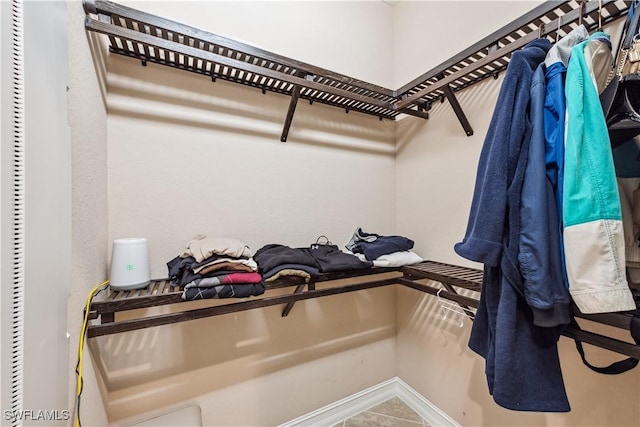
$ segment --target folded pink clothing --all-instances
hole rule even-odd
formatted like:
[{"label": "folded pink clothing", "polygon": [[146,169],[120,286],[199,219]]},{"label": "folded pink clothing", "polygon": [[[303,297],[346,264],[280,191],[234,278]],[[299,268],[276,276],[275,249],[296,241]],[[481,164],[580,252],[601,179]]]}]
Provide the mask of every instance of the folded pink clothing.
[{"label": "folded pink clothing", "polygon": [[254,272],[250,273],[246,272],[229,273],[229,274],[212,277],[208,277],[196,279],[186,285],[185,286],[185,290],[191,288],[197,287],[202,288],[209,287],[213,287],[230,284],[257,284],[262,282],[262,276],[258,273]]},{"label": "folded pink clothing", "polygon": [[224,284],[228,284],[237,283],[235,284],[244,283],[251,283],[253,284],[262,282],[262,277],[259,273],[255,272],[239,272],[237,273],[232,273],[228,275],[222,277],[223,281],[221,282]]}]

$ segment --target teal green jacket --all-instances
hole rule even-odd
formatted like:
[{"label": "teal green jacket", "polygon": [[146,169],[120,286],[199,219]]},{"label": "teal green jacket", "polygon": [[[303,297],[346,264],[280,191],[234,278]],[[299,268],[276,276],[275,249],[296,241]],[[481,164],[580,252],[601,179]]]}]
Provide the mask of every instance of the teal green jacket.
[{"label": "teal green jacket", "polygon": [[592,63],[593,58],[585,55],[585,47],[596,39],[608,41],[609,36],[599,31],[572,49],[567,71],[565,91],[567,109],[563,206],[563,230],[566,265],[569,282],[569,292],[582,313],[595,313],[634,310],[635,305],[626,280],[625,267],[625,255],[621,208],[612,156],[612,152],[606,124],[594,78],[591,71],[599,64]]}]

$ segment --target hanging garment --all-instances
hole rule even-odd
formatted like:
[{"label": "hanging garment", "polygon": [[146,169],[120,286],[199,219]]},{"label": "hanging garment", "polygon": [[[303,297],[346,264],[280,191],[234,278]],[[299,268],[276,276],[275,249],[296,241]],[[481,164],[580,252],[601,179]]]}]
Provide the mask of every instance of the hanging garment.
[{"label": "hanging garment", "polygon": [[608,78],[612,68],[613,61],[612,46],[608,34],[601,32],[595,32],[584,45],[584,55],[585,61],[589,70],[589,74],[598,94],[601,94],[606,87]]},{"label": "hanging garment", "polygon": [[569,62],[571,49],[577,44],[587,39],[589,35],[585,27],[580,25],[552,46],[545,59],[546,73],[546,86],[544,116],[545,142],[545,154],[547,173],[555,191],[559,218],[562,219],[562,197],[564,162],[564,141],[566,105],[565,96],[565,86],[566,68]]},{"label": "hanging garment", "polygon": [[566,266],[571,296],[582,313],[596,313],[634,310],[635,305],[625,277],[625,253],[620,201],[615,176],[610,143],[604,116],[591,70],[598,69],[597,65],[588,63],[593,56],[585,54],[585,49],[591,40],[609,39],[607,35],[598,31],[588,40],[573,47],[567,71],[566,89],[567,115],[563,204],[564,243]]},{"label": "hanging garment", "polygon": [[564,283],[560,249],[559,218],[553,186],[546,173],[545,154],[545,131],[543,122],[545,103],[545,64],[540,64],[534,74],[531,86],[531,97],[529,111],[532,129],[522,189],[520,215],[521,228],[518,259],[523,281],[523,290],[525,298],[532,311],[534,324],[543,327],[553,327],[570,323],[570,295]]},{"label": "hanging garment", "polygon": [[544,125],[545,151],[545,160],[547,176],[553,188],[555,197],[555,204],[557,212],[558,226],[555,232],[558,236],[559,252],[564,286],[568,291],[569,285],[566,271],[562,238],[562,202],[564,165],[565,121],[566,111],[565,88],[566,69],[570,58],[571,49],[577,44],[587,39],[589,35],[585,27],[580,25],[553,45],[547,54],[545,61],[546,70],[545,79],[546,84],[543,121]]},{"label": "hanging garment", "polygon": [[615,76],[614,79],[602,94],[602,104],[607,113],[606,118],[612,147],[615,147],[640,134],[640,74],[631,73],[621,76]]},{"label": "hanging garment", "polygon": [[618,178],[640,178],[640,138],[636,138],[627,141],[619,145],[612,150],[616,175]]},{"label": "hanging garment", "polygon": [[628,281],[631,288],[640,289],[640,140],[636,137],[613,148],[613,155],[617,178],[622,211],[623,225],[625,244],[625,255]]},{"label": "hanging garment", "polygon": [[455,251],[464,258],[484,264],[483,285],[478,308],[472,329],[468,347],[486,359],[486,373],[489,390],[496,403],[510,410],[564,412],[570,409],[563,382],[557,350],[557,332],[552,328],[540,328],[533,324],[533,315],[523,295],[523,284],[518,265],[520,230],[520,205],[523,177],[527,159],[531,127],[526,112],[529,106],[531,82],[535,70],[544,60],[551,43],[544,38],[532,42],[513,54],[508,66],[480,157],[469,221],[463,241],[455,245]]}]

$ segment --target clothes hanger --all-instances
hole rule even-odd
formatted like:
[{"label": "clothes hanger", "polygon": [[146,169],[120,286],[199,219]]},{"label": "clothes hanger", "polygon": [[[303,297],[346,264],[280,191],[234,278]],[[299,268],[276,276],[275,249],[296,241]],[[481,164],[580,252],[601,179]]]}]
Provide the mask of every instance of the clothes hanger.
[{"label": "clothes hanger", "polygon": [[598,26],[596,31],[598,32],[602,32],[602,0],[599,0],[598,13]]},{"label": "clothes hanger", "polygon": [[583,16],[586,4],[586,2],[585,0],[581,0],[580,2],[579,9],[578,24],[579,26],[583,24]]},{"label": "clothes hanger", "polygon": [[[320,235],[317,239],[315,243],[312,245],[333,245],[333,243],[329,240],[327,236],[323,235]],[[324,237],[324,241],[325,242],[321,241]]]}]

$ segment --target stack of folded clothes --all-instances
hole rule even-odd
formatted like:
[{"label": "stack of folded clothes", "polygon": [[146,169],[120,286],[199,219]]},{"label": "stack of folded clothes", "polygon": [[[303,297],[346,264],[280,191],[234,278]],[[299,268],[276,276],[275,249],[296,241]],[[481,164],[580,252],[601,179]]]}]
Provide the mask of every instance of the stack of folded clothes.
[{"label": "stack of folded clothes", "polygon": [[167,263],[171,284],[184,287],[182,298],[188,300],[216,298],[237,298],[261,295],[265,290],[264,283],[250,249],[245,243],[233,238],[208,237],[203,235],[199,235],[187,243],[185,251]]},{"label": "stack of folded clothes", "polygon": [[337,246],[328,242],[324,244],[318,243],[313,244],[308,247],[294,248],[279,244],[270,244],[263,247],[255,253],[254,258],[265,281],[272,281],[279,277],[296,275],[309,279],[315,277],[320,273],[371,268],[373,263],[366,260],[362,260],[355,256],[341,251]]},{"label": "stack of folded clothes", "polygon": [[345,247],[362,260],[367,260],[372,262],[374,267],[396,267],[418,263],[424,260],[420,256],[411,251],[414,245],[413,240],[403,236],[386,236],[373,233],[364,232],[361,228],[357,228],[350,240]]}]

